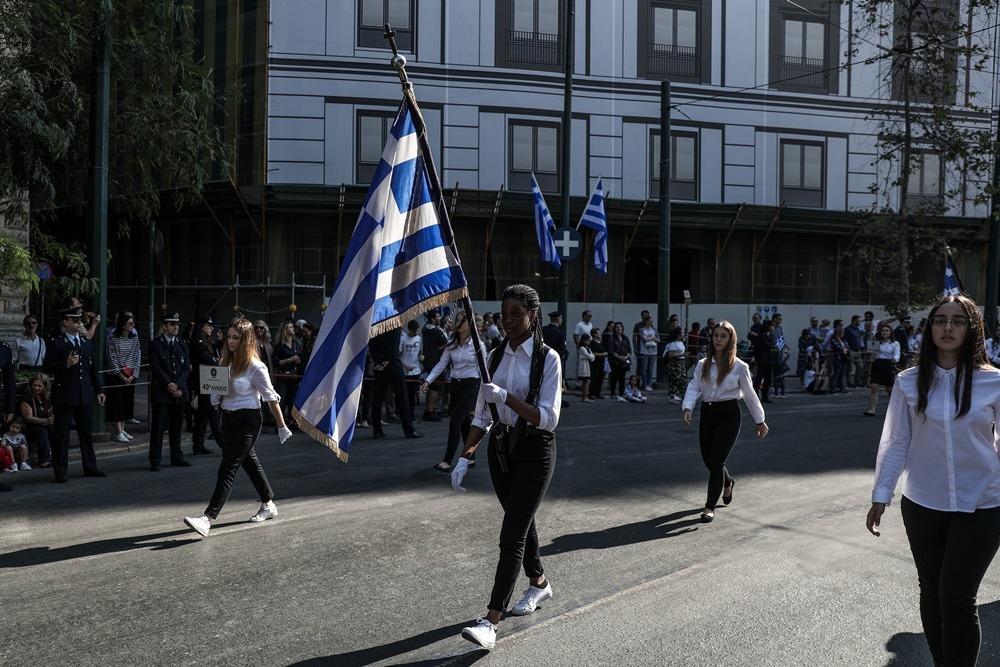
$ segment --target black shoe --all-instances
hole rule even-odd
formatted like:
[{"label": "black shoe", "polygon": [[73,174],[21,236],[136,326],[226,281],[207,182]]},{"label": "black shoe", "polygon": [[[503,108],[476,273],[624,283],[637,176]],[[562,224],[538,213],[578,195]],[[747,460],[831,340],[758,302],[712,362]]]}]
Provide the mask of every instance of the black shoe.
[{"label": "black shoe", "polygon": [[730,483],[724,492],[722,499],[723,503],[727,506],[732,502],[733,498],[733,494],[735,483],[735,478],[731,478]]},{"label": "black shoe", "polygon": [[150,467],[150,471],[155,472],[159,472],[161,469],[160,465],[156,464],[151,464]]},{"label": "black shoe", "polygon": [[383,432],[379,432],[381,433],[374,433],[373,435],[373,439],[383,439],[387,437],[385,433]]},{"label": "black shoe", "polygon": [[97,469],[92,470],[83,472],[85,477],[94,477],[99,478],[108,477],[107,473]]},{"label": "black shoe", "polygon": [[54,478],[54,483],[67,483],[68,479],[65,475],[56,475]]},{"label": "black shoe", "polygon": [[442,421],[441,417],[436,415],[426,415],[423,419],[423,421],[432,422],[438,422]]},{"label": "black shoe", "polygon": [[409,434],[406,434],[405,437],[407,439],[411,439],[422,438],[423,434],[417,431],[414,431]]},{"label": "black shoe", "polygon": [[476,463],[476,461],[473,457],[473,459],[469,459],[468,468],[472,468],[475,467]]},{"label": "black shoe", "polygon": [[768,398],[766,397],[761,399],[761,403],[769,403],[773,402]]},{"label": "black shoe", "polygon": [[192,452],[192,456],[199,455],[206,455],[211,454],[210,450],[203,446],[201,447],[195,447]]},{"label": "black shoe", "polygon": [[184,460],[177,461],[172,461],[171,464],[172,467],[190,467],[192,466],[191,462]]}]

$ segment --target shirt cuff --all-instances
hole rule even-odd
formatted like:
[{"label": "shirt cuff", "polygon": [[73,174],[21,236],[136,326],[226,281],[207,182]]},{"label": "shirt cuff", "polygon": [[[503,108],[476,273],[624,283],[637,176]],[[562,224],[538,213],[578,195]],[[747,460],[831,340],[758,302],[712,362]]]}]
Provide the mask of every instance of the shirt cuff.
[{"label": "shirt cuff", "polygon": [[890,505],[894,494],[891,490],[881,489],[875,488],[872,493],[872,503],[881,503],[887,506]]}]

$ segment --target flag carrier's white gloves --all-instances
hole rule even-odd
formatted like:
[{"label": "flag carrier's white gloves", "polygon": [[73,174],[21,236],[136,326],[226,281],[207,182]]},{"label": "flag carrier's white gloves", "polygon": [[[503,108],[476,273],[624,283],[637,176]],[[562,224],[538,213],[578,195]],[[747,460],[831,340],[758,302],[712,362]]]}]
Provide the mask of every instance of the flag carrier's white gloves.
[{"label": "flag carrier's white gloves", "polygon": [[279,428],[277,433],[279,438],[280,443],[283,443],[287,440],[292,436],[292,431],[286,426],[282,426],[284,427]]},{"label": "flag carrier's white gloves", "polygon": [[504,404],[507,399],[507,391],[495,384],[491,383],[483,383],[480,388],[480,395],[485,403]]},{"label": "flag carrier's white gloves", "polygon": [[461,456],[452,470],[451,475],[451,483],[456,492],[466,492],[465,488],[461,486],[463,479],[469,468],[469,460]]}]

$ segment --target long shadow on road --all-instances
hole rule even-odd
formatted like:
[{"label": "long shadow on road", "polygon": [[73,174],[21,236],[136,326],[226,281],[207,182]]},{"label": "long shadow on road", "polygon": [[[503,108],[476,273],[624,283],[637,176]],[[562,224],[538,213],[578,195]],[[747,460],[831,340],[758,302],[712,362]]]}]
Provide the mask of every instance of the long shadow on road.
[{"label": "long shadow on road", "polygon": [[[924,665],[931,666],[933,662],[924,633],[901,632],[890,638],[886,644],[887,651],[893,655],[884,667],[918,667]],[[979,606],[979,614],[983,641],[980,653],[978,665],[1000,665],[1000,601]]]},{"label": "long shadow on road", "polygon": [[558,536],[549,544],[541,548],[542,555],[549,555],[587,549],[608,549],[682,535],[697,530],[697,525],[701,523],[700,517],[692,519],[684,518],[701,512],[699,508],[675,512],[656,519],[641,521],[600,530]]}]

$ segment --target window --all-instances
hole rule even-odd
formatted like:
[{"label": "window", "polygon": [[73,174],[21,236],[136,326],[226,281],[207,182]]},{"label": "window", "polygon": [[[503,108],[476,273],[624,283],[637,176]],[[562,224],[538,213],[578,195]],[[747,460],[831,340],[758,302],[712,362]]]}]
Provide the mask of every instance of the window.
[{"label": "window", "polygon": [[791,91],[836,94],[838,86],[838,56],[834,30],[839,24],[839,4],[821,0],[802,0],[794,4],[779,0],[772,0],[772,40],[770,73],[774,89]]},{"label": "window", "polygon": [[531,191],[531,174],[534,173],[539,186],[543,192],[554,192],[560,190],[559,172],[559,125],[552,123],[535,123],[520,121],[510,123],[509,129],[510,147],[508,188],[512,190]]},{"label": "window", "polygon": [[[670,193],[671,200],[685,200],[696,201],[698,197],[698,175],[697,132],[671,132],[671,170]],[[660,144],[661,132],[654,129],[650,134],[650,175],[649,198],[659,197],[660,161],[661,163]]]},{"label": "window", "polygon": [[641,77],[669,79],[673,81],[700,83],[710,74],[710,50],[708,46],[710,34],[709,3],[704,4],[698,0],[655,0],[651,2],[640,2],[639,13],[639,27],[644,32],[637,41],[639,46],[638,61],[638,72]]},{"label": "window", "polygon": [[821,208],[825,206],[824,185],[824,144],[793,141],[781,141],[781,199],[789,205]]},{"label": "window", "polygon": [[564,60],[562,33],[565,12],[563,0],[505,0],[497,3],[497,61],[500,66],[562,71]]},{"label": "window", "polygon": [[911,157],[911,166],[907,184],[906,201],[907,208],[912,208],[924,205],[940,205],[943,201],[944,164],[939,155],[926,152],[916,152]]},{"label": "window", "polygon": [[385,48],[389,45],[384,37],[384,24],[388,23],[396,32],[396,43],[400,50],[410,52],[414,51],[413,26],[414,14],[412,0],[359,0],[359,24],[358,45],[364,47]]},{"label": "window", "polygon": [[910,7],[907,3],[895,2],[895,28],[894,49],[899,55],[893,60],[893,97],[898,100],[942,104],[954,104],[957,88],[958,66],[958,49],[950,47],[956,43],[960,27],[958,0],[925,0]]},{"label": "window", "polygon": [[357,114],[357,144],[356,148],[357,162],[356,176],[358,184],[367,185],[371,183],[377,169],[392,126],[395,120],[396,112],[364,111]]}]

